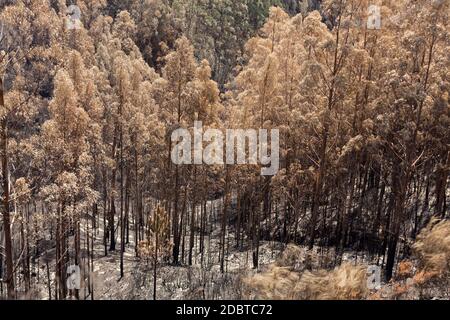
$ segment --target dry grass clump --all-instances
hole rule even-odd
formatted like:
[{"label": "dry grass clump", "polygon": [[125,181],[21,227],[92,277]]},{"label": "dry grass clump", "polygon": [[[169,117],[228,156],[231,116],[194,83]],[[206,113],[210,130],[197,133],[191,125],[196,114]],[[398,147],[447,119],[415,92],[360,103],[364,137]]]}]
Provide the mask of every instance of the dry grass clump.
[{"label": "dry grass clump", "polygon": [[244,283],[246,288],[245,295],[249,298],[259,300],[292,300],[296,299],[296,293],[295,288],[300,278],[300,274],[289,270],[289,268],[272,265],[267,271],[244,279]]},{"label": "dry grass clump", "polygon": [[288,246],[281,256],[277,260],[275,265],[270,266],[267,271],[248,277],[244,281],[246,288],[245,293],[248,298],[266,300],[264,299],[283,300],[345,300],[364,299],[368,295],[367,282],[367,267],[362,265],[356,266],[346,263],[331,271],[324,270],[314,271],[297,272],[299,263],[303,265],[310,259],[301,248],[294,246]]},{"label": "dry grass clump", "polygon": [[416,242],[413,247],[419,258],[424,271],[429,274],[435,274],[439,277],[443,277],[449,274],[450,270],[450,221],[443,221],[433,220],[420,234]]},{"label": "dry grass clump", "polygon": [[367,267],[362,265],[355,266],[347,263],[345,263],[331,271],[322,270],[315,272],[305,272],[300,279],[295,288],[296,296],[297,299],[308,300],[356,300],[366,298],[368,293],[367,280]]}]

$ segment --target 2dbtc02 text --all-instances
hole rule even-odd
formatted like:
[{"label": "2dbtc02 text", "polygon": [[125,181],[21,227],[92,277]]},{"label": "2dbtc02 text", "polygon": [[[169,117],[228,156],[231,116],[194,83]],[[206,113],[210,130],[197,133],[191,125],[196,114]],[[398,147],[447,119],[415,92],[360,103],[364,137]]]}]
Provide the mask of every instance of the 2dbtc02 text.
[{"label": "2dbtc02 text", "polygon": [[220,309],[214,309],[211,307],[194,307],[188,306],[184,304],[182,307],[177,307],[176,315],[197,315],[202,316],[205,318],[212,314],[229,315],[272,315],[272,305],[224,305],[220,305]]}]

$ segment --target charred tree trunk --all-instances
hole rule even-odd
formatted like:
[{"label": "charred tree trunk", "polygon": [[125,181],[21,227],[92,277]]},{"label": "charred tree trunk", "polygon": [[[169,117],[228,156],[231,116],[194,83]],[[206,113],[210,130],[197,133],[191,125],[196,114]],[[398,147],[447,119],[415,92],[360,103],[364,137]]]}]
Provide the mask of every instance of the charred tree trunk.
[{"label": "charred tree trunk", "polygon": [[1,142],[2,164],[2,184],[3,190],[2,201],[3,211],[2,209],[5,244],[5,251],[6,273],[7,295],[9,299],[14,299],[15,297],[14,275],[13,266],[13,256],[11,228],[10,213],[10,198],[9,181],[8,136],[8,127],[7,110],[4,101],[3,80],[0,76],[0,112],[2,112],[1,123]]}]

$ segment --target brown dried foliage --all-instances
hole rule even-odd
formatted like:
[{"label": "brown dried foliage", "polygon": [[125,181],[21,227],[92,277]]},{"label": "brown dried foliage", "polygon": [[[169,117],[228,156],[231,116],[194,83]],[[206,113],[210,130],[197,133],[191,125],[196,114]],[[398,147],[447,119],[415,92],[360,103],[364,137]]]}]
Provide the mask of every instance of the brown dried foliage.
[{"label": "brown dried foliage", "polygon": [[445,277],[449,275],[450,269],[450,221],[443,221],[433,220],[420,234],[417,241],[413,247],[420,260],[421,266],[423,269],[423,274],[425,278],[436,276],[441,277]]},{"label": "brown dried foliage", "polygon": [[[259,274],[243,279],[246,286],[246,294],[249,298],[258,299],[289,300],[349,300],[362,299],[366,298],[368,294],[367,285],[367,267],[360,265],[356,266],[346,263],[333,270],[306,271],[302,273],[293,271],[298,262],[307,259],[297,255],[304,253],[302,249],[294,246],[288,246],[275,264],[271,266],[268,270]],[[282,266],[283,263],[288,266]]]}]

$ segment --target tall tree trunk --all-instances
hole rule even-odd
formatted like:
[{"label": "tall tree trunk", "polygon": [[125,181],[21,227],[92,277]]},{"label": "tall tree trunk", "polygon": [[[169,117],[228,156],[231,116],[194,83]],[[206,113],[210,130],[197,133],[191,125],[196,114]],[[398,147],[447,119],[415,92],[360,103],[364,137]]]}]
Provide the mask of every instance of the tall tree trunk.
[{"label": "tall tree trunk", "polygon": [[[115,216],[116,212],[115,203],[115,198],[116,174],[116,168],[112,169],[111,183],[110,201],[110,205],[109,222],[108,220],[109,226],[110,248],[108,249],[111,251],[115,251],[116,247],[115,232]],[[115,159],[116,147],[116,138],[114,138],[113,146],[112,149],[113,149],[112,154],[114,159]]]},{"label": "tall tree trunk", "polygon": [[192,259],[194,243],[195,226],[196,206],[196,192],[198,192],[198,190],[196,190],[196,168],[194,164],[193,173],[193,177],[192,196],[192,200],[190,225],[189,244],[189,245],[188,263],[190,267],[192,264]]},{"label": "tall tree trunk", "polygon": [[443,163],[439,165],[440,167],[438,171],[438,175],[436,185],[436,214],[444,218],[446,213],[445,202],[447,187],[447,182],[450,169],[450,151],[447,150],[446,155],[444,152],[443,157]]},{"label": "tall tree trunk", "polygon": [[221,251],[220,256],[221,258],[220,263],[220,267],[221,273],[224,273],[225,269],[225,245],[226,233],[228,217],[227,213],[228,213],[229,191],[229,185],[230,181],[229,170],[228,166],[226,166],[225,191],[223,209],[222,215],[221,232]]},{"label": "tall tree trunk", "polygon": [[155,233],[155,241],[154,260],[153,281],[153,299],[156,300],[157,280],[157,270],[158,256],[159,236],[159,217],[157,217],[156,220],[157,225],[155,229],[156,230],[158,230]]},{"label": "tall tree trunk", "polygon": [[173,223],[174,246],[173,247],[173,261],[174,265],[178,265],[179,263],[180,244],[181,240],[181,231],[179,225],[179,214],[178,210],[179,202],[179,168],[177,165],[175,171],[175,185],[174,200]]},{"label": "tall tree trunk", "polygon": [[404,208],[407,190],[408,174],[402,170],[401,166],[396,165],[393,171],[392,182],[392,189],[394,193],[394,208],[391,219],[391,225],[389,229],[389,233],[387,245],[387,256],[385,272],[386,280],[390,281],[392,277],[395,264],[395,260],[400,232],[401,224],[404,217]]},{"label": "tall tree trunk", "polygon": [[134,193],[135,199],[134,220],[134,239],[136,257],[138,254],[138,245],[141,240],[140,237],[140,228],[139,230],[140,222],[140,212],[139,208],[140,196],[139,188],[138,169],[138,155],[137,150],[135,145],[134,152],[134,162],[135,168],[134,166],[135,184],[134,186],[135,190],[135,195]]},{"label": "tall tree trunk", "polygon": [[8,299],[15,299],[15,294],[13,264],[12,239],[11,232],[10,209],[9,201],[10,201],[9,179],[8,138],[8,127],[7,111],[4,101],[3,78],[0,76],[0,112],[2,113],[1,124],[1,142],[2,164],[2,179],[3,195],[2,200],[3,208],[2,212],[3,218],[3,224],[5,241],[6,279]]},{"label": "tall tree trunk", "polygon": [[[309,250],[313,249],[316,235],[316,228],[322,196],[324,180],[325,179],[327,162],[327,152],[330,127],[331,115],[335,102],[335,86],[336,78],[339,72],[342,63],[339,56],[339,47],[340,38],[343,2],[340,0],[336,29],[335,47],[334,54],[333,71],[331,75],[327,100],[327,110],[325,110],[324,128],[322,133],[320,150],[319,151],[319,166],[314,188],[313,200],[311,212],[311,217],[309,225]],[[345,42],[347,42],[348,37],[347,37]]]},{"label": "tall tree trunk", "polygon": [[124,209],[124,169],[123,146],[123,132],[121,126],[120,131],[120,142],[119,140],[120,146],[120,242],[121,240],[120,247],[120,279],[122,279],[124,275],[124,261],[125,239],[125,232]]},{"label": "tall tree trunk", "polygon": [[109,233],[109,229],[106,222],[107,217],[108,213],[108,207],[107,209],[108,204],[107,183],[107,176],[106,169],[103,169],[103,221],[103,240],[104,252],[104,256],[107,256],[108,252],[107,244],[108,240]]}]

